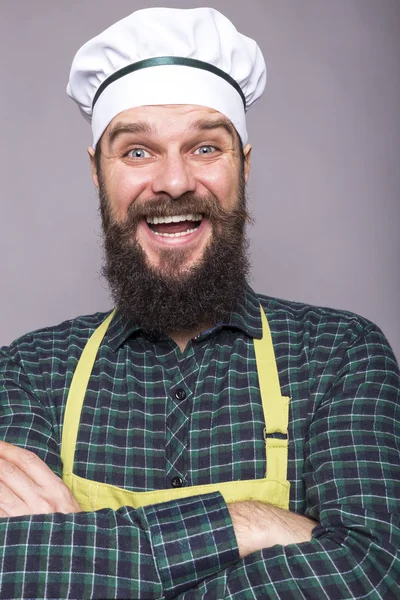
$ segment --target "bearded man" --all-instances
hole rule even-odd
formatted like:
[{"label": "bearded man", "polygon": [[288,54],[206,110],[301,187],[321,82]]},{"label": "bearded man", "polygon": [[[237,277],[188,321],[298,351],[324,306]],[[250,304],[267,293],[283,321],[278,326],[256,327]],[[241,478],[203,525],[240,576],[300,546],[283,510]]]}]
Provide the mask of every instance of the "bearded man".
[{"label": "bearded man", "polygon": [[117,308],[110,313],[86,316],[26,335],[0,351],[0,534],[3,545],[0,598],[212,598],[331,598],[398,598],[400,594],[400,494],[399,369],[386,339],[375,325],[355,315],[257,295],[247,284],[248,262],[245,228],[248,217],[244,187],[249,176],[251,147],[247,140],[245,112],[263,92],[266,77],[264,61],[256,42],[238,33],[228,19],[211,8],[184,10],[157,8],[135,12],[84,45],[74,59],[67,91],[93,125],[93,145],[89,149],[93,180],[99,191],[105,250],[104,270]]}]

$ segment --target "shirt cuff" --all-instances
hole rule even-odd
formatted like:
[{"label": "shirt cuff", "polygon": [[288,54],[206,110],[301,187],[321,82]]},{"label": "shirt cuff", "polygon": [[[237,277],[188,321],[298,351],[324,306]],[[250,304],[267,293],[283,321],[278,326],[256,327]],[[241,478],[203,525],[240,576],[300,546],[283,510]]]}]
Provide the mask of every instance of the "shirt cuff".
[{"label": "shirt cuff", "polygon": [[147,522],[151,542],[160,577],[163,585],[166,598],[170,598],[194,586],[204,579],[226,568],[239,560],[239,555],[236,538],[227,506],[221,494],[217,492],[163,503],[145,507],[139,510],[144,515]]}]

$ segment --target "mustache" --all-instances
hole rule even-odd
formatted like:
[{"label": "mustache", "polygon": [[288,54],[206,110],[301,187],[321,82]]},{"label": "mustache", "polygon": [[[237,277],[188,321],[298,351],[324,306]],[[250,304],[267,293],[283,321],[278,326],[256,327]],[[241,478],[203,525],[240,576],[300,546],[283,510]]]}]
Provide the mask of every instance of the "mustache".
[{"label": "mustache", "polygon": [[106,232],[112,229],[119,229],[120,233],[128,235],[136,231],[138,225],[145,217],[155,217],[191,214],[200,214],[209,220],[212,225],[217,223],[228,228],[243,222],[252,223],[252,218],[248,212],[244,201],[230,210],[223,208],[217,198],[212,194],[203,197],[192,193],[186,193],[176,199],[168,197],[154,197],[143,202],[135,201],[129,207],[125,220],[120,224],[115,221],[109,208],[109,202],[106,194],[100,192],[100,211],[102,215],[103,225]]},{"label": "mustache", "polygon": [[156,197],[149,199],[144,202],[136,202],[132,203],[127,212],[127,221],[133,223],[148,217],[168,217],[177,215],[194,214],[201,214],[206,217],[211,221],[220,221],[232,214],[231,211],[225,210],[220,204],[216,197],[212,194],[203,197],[193,193],[186,193],[178,198],[172,199],[168,197]]}]

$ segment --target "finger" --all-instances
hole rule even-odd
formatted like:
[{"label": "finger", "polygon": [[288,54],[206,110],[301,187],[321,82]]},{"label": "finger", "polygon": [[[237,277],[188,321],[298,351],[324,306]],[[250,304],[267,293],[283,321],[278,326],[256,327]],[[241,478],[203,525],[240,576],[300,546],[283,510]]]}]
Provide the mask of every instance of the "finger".
[{"label": "finger", "polygon": [[65,487],[64,494],[58,493],[57,494],[46,492],[46,490],[40,487],[14,464],[8,462],[4,459],[0,457],[0,516],[18,516],[32,514],[44,514],[56,512],[73,512],[76,508],[80,508],[78,504],[75,506],[72,502],[73,497],[69,489]]},{"label": "finger", "polygon": [[43,488],[47,488],[50,486],[57,486],[62,481],[53,472],[35,453],[20,447],[0,441],[0,457],[17,466],[22,471],[37,485]]},{"label": "finger", "polygon": [[11,473],[6,474],[8,486],[15,491],[15,495],[20,495],[26,508],[22,507],[25,512],[17,514],[35,514],[57,512],[80,512],[81,508],[70,490],[56,474],[34,453],[22,448],[0,441],[0,459],[12,465],[16,469]]},{"label": "finger", "polygon": [[34,483],[35,482],[14,464],[0,457],[0,508],[6,516],[10,517],[31,514],[37,514],[53,512],[53,505],[43,496],[44,490]]},{"label": "finger", "polygon": [[15,493],[13,489],[8,486],[4,481],[0,481],[0,516],[5,517],[17,516],[26,513],[26,506],[19,496]]},{"label": "finger", "polygon": [[0,483],[4,484],[10,491],[22,500],[34,490],[34,488],[39,489],[39,487],[35,484],[33,480],[14,464],[9,462],[3,458],[0,458]]}]

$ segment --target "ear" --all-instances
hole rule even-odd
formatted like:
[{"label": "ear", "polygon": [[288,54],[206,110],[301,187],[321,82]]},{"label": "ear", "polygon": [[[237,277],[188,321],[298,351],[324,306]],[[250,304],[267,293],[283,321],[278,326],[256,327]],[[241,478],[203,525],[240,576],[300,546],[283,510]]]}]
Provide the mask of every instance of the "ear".
[{"label": "ear", "polygon": [[95,151],[92,147],[88,147],[88,152],[90,161],[90,165],[92,174],[92,179],[94,184],[97,188],[99,187],[98,176],[95,161]]},{"label": "ear", "polygon": [[245,181],[247,182],[250,172],[251,159],[250,161],[252,146],[248,143],[243,150],[244,158],[244,171]]}]

